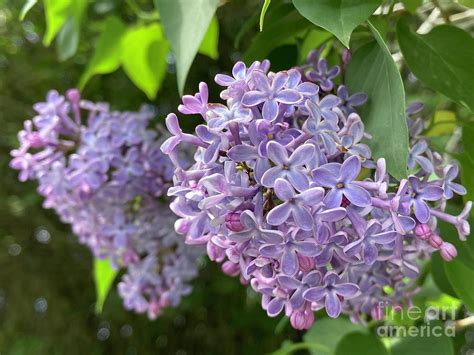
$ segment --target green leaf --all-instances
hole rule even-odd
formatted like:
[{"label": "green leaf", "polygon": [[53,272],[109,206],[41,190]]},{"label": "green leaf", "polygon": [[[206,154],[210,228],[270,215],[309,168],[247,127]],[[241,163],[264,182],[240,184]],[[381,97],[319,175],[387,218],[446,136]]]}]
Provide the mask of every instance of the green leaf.
[{"label": "green leaf", "polygon": [[432,270],[431,274],[436,285],[442,292],[454,297],[457,295],[447,277],[446,272],[444,268],[444,264],[446,263],[442,258],[439,253],[433,253],[431,257]]},{"label": "green leaf", "polygon": [[423,1],[424,0],[402,0],[402,2],[404,6],[409,12],[414,13],[415,13],[418,7],[422,5]]},{"label": "green leaf", "polygon": [[46,20],[47,28],[45,35],[43,39],[43,45],[49,46],[65,23],[68,18],[70,14],[70,7],[73,0],[44,0],[44,8]]},{"label": "green leaf", "polygon": [[38,0],[27,0],[23,6],[20,12],[19,19],[21,21],[23,21],[28,12],[37,4]]},{"label": "green leaf", "polygon": [[340,342],[337,345],[335,353],[337,355],[349,355],[347,354],[356,355],[387,355],[389,354],[387,350],[379,338],[372,334],[363,333],[359,332],[353,332],[344,336]]},{"label": "green leaf", "polygon": [[95,310],[98,315],[102,312],[103,306],[118,271],[112,267],[109,260],[102,260],[95,257],[93,266],[94,272],[94,279],[96,291],[96,299]]},{"label": "green leaf", "polygon": [[397,34],[400,48],[409,67],[416,77],[423,81],[426,85],[474,111],[474,65],[471,64],[474,57],[474,39],[466,32],[456,27],[448,25],[436,26],[429,34],[421,35],[411,32],[406,19],[400,19],[397,28]]},{"label": "green leaf", "polygon": [[201,43],[217,8],[218,4],[218,0],[154,0],[155,5],[160,13],[166,35],[176,59],[178,87],[181,94],[183,91],[187,75]]},{"label": "green leaf", "polygon": [[73,56],[76,52],[79,41],[79,31],[72,17],[69,18],[66,22],[61,29],[57,38],[56,47],[58,57],[60,61],[64,61]]},{"label": "green leaf", "polygon": [[405,94],[402,79],[395,63],[386,45],[375,28],[370,26],[376,40],[361,47],[354,55],[348,67],[346,75],[347,84],[351,92],[365,92],[369,98],[368,103],[363,106],[359,112],[365,124],[367,132],[371,134],[373,138],[368,143],[376,159],[384,157],[386,160],[388,172],[397,179],[401,179],[407,177],[408,135],[405,108]]},{"label": "green leaf", "polygon": [[284,15],[271,22],[267,25],[266,30],[257,34],[253,39],[249,47],[243,56],[244,61],[249,62],[257,60],[261,60],[267,56],[273,49],[286,44],[295,44],[295,38],[299,36],[303,37],[307,30],[307,29],[311,27],[311,23],[302,18],[296,11],[285,12]]},{"label": "green leaf", "polygon": [[328,349],[324,352],[314,350],[310,352],[315,355],[320,354],[326,354],[331,355],[335,353],[336,346],[345,335],[355,331],[365,331],[364,327],[360,325],[352,323],[347,319],[341,317],[336,319],[326,318],[318,319],[309,331],[307,331],[303,338],[306,343],[317,344]]},{"label": "green leaf", "polygon": [[465,202],[470,201],[474,201],[474,180],[472,177],[474,173],[474,144],[471,143],[474,142],[474,127],[472,123],[464,125],[462,133],[462,140],[464,148],[464,152],[457,157],[461,165],[461,180],[463,184],[467,190],[467,194],[463,198]]},{"label": "green leaf", "polygon": [[474,8],[474,0],[458,0],[459,3],[464,6]]},{"label": "green leaf", "polygon": [[456,258],[451,261],[444,264],[445,271],[449,281],[458,296],[468,308],[472,312],[474,312],[474,270],[466,266],[462,261]]},{"label": "green leaf", "polygon": [[426,133],[427,136],[432,137],[447,135],[451,135],[456,127],[456,115],[453,111],[439,110],[435,112],[433,120],[433,125]]},{"label": "green leaf", "polygon": [[66,60],[72,57],[76,53],[79,41],[80,27],[82,18],[85,11],[87,7],[87,0],[75,0],[70,6],[69,11],[70,15],[66,22],[61,29],[58,36],[56,44],[57,53],[60,61]]},{"label": "green leaf", "polygon": [[134,27],[129,29],[122,39],[121,62],[124,70],[133,83],[144,92],[150,100],[154,100],[166,73],[167,64],[166,59],[169,48],[163,34],[161,26],[156,23]]},{"label": "green leaf", "polygon": [[443,324],[439,322],[430,322],[429,324],[425,324],[424,327],[429,327],[433,332],[430,336],[423,336],[409,337],[411,336],[402,337],[399,342],[393,345],[391,349],[391,355],[444,355],[454,355],[452,343],[450,339],[444,333],[443,329],[441,328],[441,334],[434,333],[435,326],[436,327],[443,327]]},{"label": "green leaf", "polygon": [[97,42],[94,54],[87,67],[80,79],[79,85],[80,89],[83,89],[87,83],[94,75],[111,73],[119,68],[121,61],[121,44],[122,38],[126,31],[126,27],[118,18],[111,16],[105,20],[103,32],[100,35]]},{"label": "green leaf", "polygon": [[293,4],[301,14],[315,24],[331,32],[347,47],[349,47],[350,36],[355,28],[368,19],[370,15],[374,12],[381,2],[380,0],[320,0],[316,1],[312,0],[293,0]]},{"label": "green leaf", "polygon": [[260,31],[263,31],[263,28],[265,16],[268,9],[270,5],[271,1],[272,0],[264,0],[264,4],[263,4],[260,16],[259,25]]},{"label": "green leaf", "polygon": [[201,44],[199,49],[199,53],[206,55],[212,59],[217,60],[219,56],[218,48],[219,34],[219,24],[217,18],[214,16],[212,20]]}]

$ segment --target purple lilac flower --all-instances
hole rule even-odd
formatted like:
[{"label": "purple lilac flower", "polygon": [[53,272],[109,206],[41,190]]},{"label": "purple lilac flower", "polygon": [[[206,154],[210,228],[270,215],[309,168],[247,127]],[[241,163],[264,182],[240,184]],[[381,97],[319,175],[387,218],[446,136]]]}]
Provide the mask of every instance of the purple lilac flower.
[{"label": "purple lilac flower", "polygon": [[[332,318],[342,313],[349,315],[353,321],[362,322],[383,317],[379,302],[397,306],[410,303],[418,288],[416,283],[421,261],[437,250],[447,262],[456,256],[456,247],[444,241],[435,226],[438,219],[455,225],[462,240],[470,233],[468,220],[471,202],[458,217],[445,212],[446,201],[455,195],[464,193],[463,187],[456,182],[458,172],[455,165],[444,167],[439,155],[429,148],[429,138],[423,137],[424,123],[422,118],[413,119],[420,107],[410,107],[407,113],[411,147],[410,162],[413,175],[398,182],[387,173],[384,158],[374,160],[366,142],[371,137],[356,109],[368,99],[364,93],[350,93],[344,84],[336,85],[337,66],[330,69],[320,50],[312,53],[306,66],[271,73],[268,61],[256,62],[247,67],[241,61],[234,66],[233,76],[218,74],[215,81],[224,88],[220,95],[226,102],[206,103],[208,112],[197,112],[205,106],[201,103],[186,112],[201,115],[205,119],[193,134],[182,133],[175,114],[167,115],[167,125],[173,136],[162,145],[162,150],[173,158],[181,146],[195,146],[194,163],[189,169],[173,159],[176,168],[173,185],[167,194],[172,197],[171,210],[179,216],[175,229],[191,245],[205,244],[209,257],[220,264],[227,275],[237,276],[262,296],[262,306],[272,318],[284,311],[295,329],[307,329],[314,321],[313,311],[324,308]],[[384,291],[384,285],[394,290],[390,295]]]},{"label": "purple lilac flower", "polygon": [[[198,273],[197,259],[204,253],[202,249],[188,247],[174,231],[174,214],[159,200],[171,184],[174,169],[170,159],[160,151],[161,140],[155,131],[148,128],[154,112],[144,106],[140,112],[109,112],[108,105],[81,100],[78,90],[69,90],[65,97],[53,90],[47,95],[47,102],[33,105],[38,114],[32,121],[26,121],[24,130],[19,133],[20,148],[13,150],[11,166],[20,171],[20,180],[38,180],[38,191],[44,198],[44,207],[54,209],[64,223],[68,223],[81,242],[87,245],[98,258],[110,258],[115,267],[125,269],[125,273],[118,287],[126,308],[141,313],[148,313],[150,318],[155,319],[164,307],[176,306],[182,297],[191,291],[189,283]],[[184,136],[176,122],[169,122],[168,126],[176,135],[167,141],[171,149],[181,141],[177,136]],[[204,87],[198,98],[205,99]],[[188,110],[195,102],[188,100]],[[176,156],[175,162],[184,160]],[[194,136],[188,137],[191,141],[195,141]],[[83,116],[88,118],[83,122]]]}]

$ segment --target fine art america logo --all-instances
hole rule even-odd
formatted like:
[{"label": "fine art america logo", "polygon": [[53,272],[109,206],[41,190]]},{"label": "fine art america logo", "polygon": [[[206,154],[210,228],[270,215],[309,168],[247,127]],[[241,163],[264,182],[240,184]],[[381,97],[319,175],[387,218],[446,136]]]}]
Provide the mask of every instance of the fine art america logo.
[{"label": "fine art america logo", "polygon": [[[454,337],[456,332],[456,328],[453,319],[456,319],[457,307],[442,307],[444,308],[430,306],[423,308],[413,305],[407,308],[393,307],[385,302],[380,302],[378,308],[381,314],[385,314],[384,319],[389,323],[398,323],[396,324],[386,324],[382,325],[377,328],[377,335],[384,337],[439,337],[443,336]],[[400,324],[414,323],[420,321],[424,322],[421,326],[411,325],[397,325]]]}]

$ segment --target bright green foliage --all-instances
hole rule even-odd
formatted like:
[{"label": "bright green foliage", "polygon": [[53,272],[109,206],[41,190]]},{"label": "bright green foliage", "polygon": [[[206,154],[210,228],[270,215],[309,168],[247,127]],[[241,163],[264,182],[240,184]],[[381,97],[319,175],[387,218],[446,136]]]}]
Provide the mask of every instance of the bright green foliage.
[{"label": "bright green foliage", "polygon": [[96,300],[95,309],[96,313],[100,314],[102,312],[103,306],[118,271],[112,267],[109,260],[103,260],[95,258],[93,270],[94,270],[94,281],[96,289]]},{"label": "bright green foliage", "polygon": [[411,71],[422,81],[431,88],[464,105],[474,112],[474,67],[473,63],[474,53],[474,39],[466,32],[456,27],[449,25],[436,26],[429,34],[419,35],[410,31],[407,21],[403,19],[398,22],[397,31],[399,44],[405,59]]},{"label": "bright green foliage", "polygon": [[69,10],[72,0],[44,0],[44,7],[47,26],[46,33],[43,39],[43,43],[46,45],[50,45],[66,21],[69,16]]},{"label": "bright green foliage", "polygon": [[427,136],[434,137],[446,135],[451,135],[456,127],[456,115],[454,112],[445,110],[437,110],[434,115],[432,126],[426,133]]},{"label": "bright green foliage", "polygon": [[172,50],[176,58],[176,63],[178,83],[178,89],[182,93],[184,89],[185,81],[192,63],[207,30],[218,5],[218,0],[195,0],[191,1],[185,0],[154,0],[155,4],[160,14],[166,34]]},{"label": "bright green foliage", "polygon": [[[335,354],[336,347],[340,340],[347,334],[358,331],[365,331],[365,328],[361,325],[355,324],[345,318],[335,318],[337,319],[327,318],[318,319],[310,330],[305,334],[303,338],[305,342],[319,345],[328,349],[324,354],[331,355]],[[320,354],[319,350],[310,352],[315,355]]]},{"label": "bright green foliage", "polygon": [[206,55],[214,60],[218,59],[219,55],[218,49],[219,33],[219,24],[217,18],[214,16],[212,19],[208,29],[202,41],[199,49],[199,53]]},{"label": "bright green foliage", "polygon": [[349,354],[354,355],[389,355],[388,351],[378,337],[372,334],[365,333],[359,332],[353,332],[344,336],[338,344],[336,348],[335,355],[345,355]]},{"label": "bright green foliage", "polygon": [[402,79],[395,63],[386,45],[374,27],[371,28],[376,40],[364,46],[357,51],[348,67],[347,74],[347,84],[352,92],[362,91],[368,94],[370,100],[360,109],[360,114],[366,126],[367,130],[374,137],[368,142],[372,150],[375,158],[385,157],[388,170],[397,180],[407,176],[406,165],[408,154],[408,135],[405,110],[405,94]]},{"label": "bright green foliage", "polygon": [[264,21],[266,13],[270,5],[271,1],[272,0],[264,0],[264,4],[263,4],[261,12],[259,22],[259,26],[261,32],[263,29]]},{"label": "bright green foliage", "polygon": [[379,0],[320,0],[316,1],[312,0],[293,0],[294,5],[301,14],[315,24],[331,32],[348,48],[351,35],[354,29],[369,18],[369,17],[382,2]]},{"label": "bright green foliage", "polygon": [[118,18],[111,16],[105,20],[104,29],[98,39],[93,57],[89,62],[87,67],[81,77],[79,86],[82,90],[86,84],[94,75],[111,73],[119,68],[121,61],[121,42],[122,38],[126,32],[126,27]]},{"label": "bright green foliage", "polygon": [[121,56],[122,67],[132,82],[146,94],[151,101],[155,98],[166,72],[167,63],[166,59],[168,52],[168,44],[164,36],[160,25],[154,22],[153,24],[133,27],[128,30],[123,37],[122,41]]}]

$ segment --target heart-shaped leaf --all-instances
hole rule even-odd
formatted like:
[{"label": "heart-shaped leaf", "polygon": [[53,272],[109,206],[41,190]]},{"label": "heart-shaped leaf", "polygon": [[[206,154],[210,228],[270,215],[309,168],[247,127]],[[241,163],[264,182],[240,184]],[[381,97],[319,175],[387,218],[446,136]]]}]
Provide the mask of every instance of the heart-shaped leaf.
[{"label": "heart-shaped leaf", "polygon": [[182,93],[189,70],[216,10],[218,5],[218,0],[155,0],[155,5],[159,12],[165,31],[166,36],[171,46],[173,52],[176,58],[176,62],[178,85],[178,89]]},{"label": "heart-shaped leaf", "polygon": [[382,2],[379,0],[293,0],[293,4],[302,15],[315,24],[331,32],[347,47],[349,47],[350,37],[354,29],[369,18],[369,17]]}]

